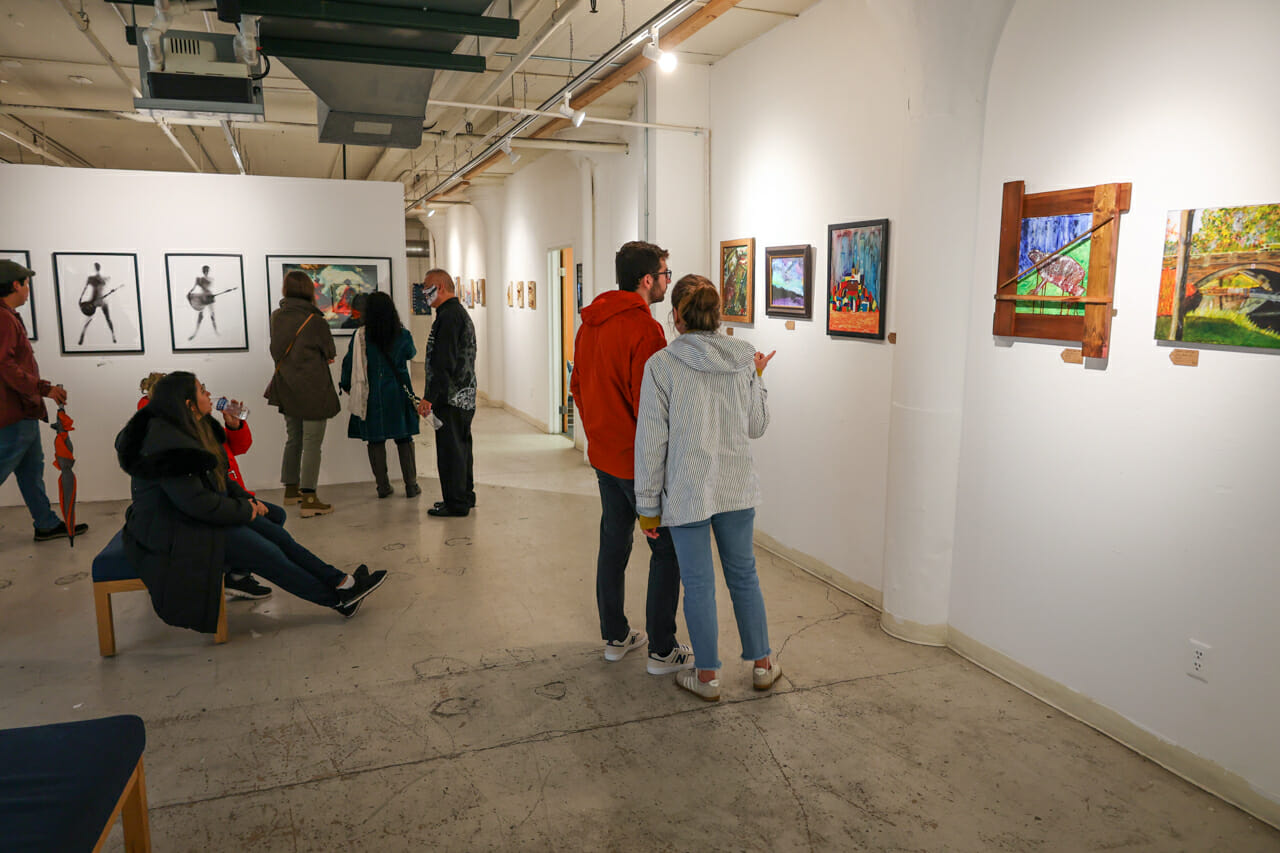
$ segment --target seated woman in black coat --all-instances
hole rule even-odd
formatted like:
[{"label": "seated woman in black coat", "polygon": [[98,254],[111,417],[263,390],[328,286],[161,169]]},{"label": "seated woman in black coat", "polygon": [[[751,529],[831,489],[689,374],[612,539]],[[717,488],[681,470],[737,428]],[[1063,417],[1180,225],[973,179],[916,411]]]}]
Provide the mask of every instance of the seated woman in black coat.
[{"label": "seated woman in black coat", "polygon": [[127,511],[123,539],[126,553],[149,591],[157,614],[169,624],[214,633],[220,604],[224,571],[251,572],[310,602],[333,608],[349,618],[357,612],[364,598],[385,580],[386,571],[370,572],[362,563],[352,575],[345,574],[299,545],[282,526],[266,520],[268,508],[228,477],[221,427],[210,417],[211,397],[193,373],[174,371],[155,384],[149,405],[135,413],[115,441],[119,464],[131,477],[132,504]]}]

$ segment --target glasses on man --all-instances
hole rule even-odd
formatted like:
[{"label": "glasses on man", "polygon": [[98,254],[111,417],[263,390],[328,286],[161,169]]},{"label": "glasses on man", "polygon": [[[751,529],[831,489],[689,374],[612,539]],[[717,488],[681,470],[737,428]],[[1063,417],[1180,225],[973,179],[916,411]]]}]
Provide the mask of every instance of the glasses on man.
[{"label": "glasses on man", "polygon": [[673,271],[669,270],[662,270],[655,274],[655,278],[665,276],[669,283],[673,275]]}]

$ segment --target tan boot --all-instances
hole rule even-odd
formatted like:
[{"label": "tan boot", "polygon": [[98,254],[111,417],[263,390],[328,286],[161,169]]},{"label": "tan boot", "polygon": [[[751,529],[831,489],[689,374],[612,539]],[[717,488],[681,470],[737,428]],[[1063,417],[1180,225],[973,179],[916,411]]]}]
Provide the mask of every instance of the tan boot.
[{"label": "tan boot", "polygon": [[332,513],[334,508],[330,505],[319,500],[318,496],[314,493],[306,493],[301,495],[301,500],[299,514],[304,518]]},{"label": "tan boot", "polygon": [[299,503],[302,498],[298,484],[286,484],[283,502],[285,505]]}]

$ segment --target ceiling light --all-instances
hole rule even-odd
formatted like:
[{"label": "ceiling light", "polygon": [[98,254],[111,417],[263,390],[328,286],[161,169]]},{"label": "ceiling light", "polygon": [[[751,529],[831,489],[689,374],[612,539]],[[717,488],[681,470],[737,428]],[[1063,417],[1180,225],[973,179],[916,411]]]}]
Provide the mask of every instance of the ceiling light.
[{"label": "ceiling light", "polygon": [[574,127],[580,127],[585,119],[586,115],[585,111],[580,109],[574,110],[570,104],[570,93],[566,92],[564,101],[559,110],[562,115],[571,120]]},{"label": "ceiling light", "polygon": [[521,157],[519,154],[515,154],[512,150],[511,139],[507,138],[501,143],[500,148],[508,157],[510,162],[513,166],[518,162]]},{"label": "ceiling light", "polygon": [[435,215],[436,211],[434,208],[427,210],[427,217],[429,218]]},{"label": "ceiling light", "polygon": [[645,58],[658,65],[659,69],[668,73],[676,68],[678,61],[674,53],[661,50],[659,43],[659,33],[658,28],[654,27],[651,32],[651,41],[643,49],[642,54]]},{"label": "ceiling light", "polygon": [[94,81],[86,76],[80,75],[69,75],[69,81],[80,86],[85,86],[92,85]]}]

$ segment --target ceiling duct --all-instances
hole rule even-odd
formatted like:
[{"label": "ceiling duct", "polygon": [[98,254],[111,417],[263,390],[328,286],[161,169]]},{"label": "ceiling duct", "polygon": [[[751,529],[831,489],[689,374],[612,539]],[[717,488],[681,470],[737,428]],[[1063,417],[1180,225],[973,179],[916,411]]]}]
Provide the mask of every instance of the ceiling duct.
[{"label": "ceiling duct", "polygon": [[485,71],[484,57],[453,53],[465,36],[476,34],[506,38],[518,37],[519,21],[482,15],[493,0],[443,0],[427,9],[406,6],[402,0],[365,0],[359,4],[269,0],[239,0],[241,13],[258,15],[258,39],[262,52],[281,61],[317,96],[319,142],[415,149],[420,145],[427,102],[436,70]]}]

